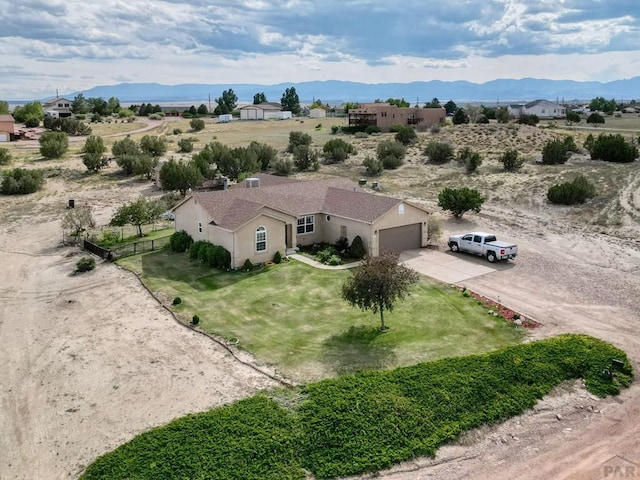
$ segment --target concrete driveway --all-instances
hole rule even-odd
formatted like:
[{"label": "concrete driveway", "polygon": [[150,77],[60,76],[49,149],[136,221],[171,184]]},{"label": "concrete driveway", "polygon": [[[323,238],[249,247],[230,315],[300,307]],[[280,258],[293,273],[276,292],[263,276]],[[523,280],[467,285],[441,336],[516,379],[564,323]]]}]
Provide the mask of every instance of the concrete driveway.
[{"label": "concrete driveway", "polygon": [[494,264],[490,264],[486,259],[467,254],[436,250],[426,249],[412,250],[403,252],[400,257],[400,261],[404,264],[414,269],[419,273],[441,281],[447,283],[458,283],[466,280],[509,267],[509,262],[502,262]]}]

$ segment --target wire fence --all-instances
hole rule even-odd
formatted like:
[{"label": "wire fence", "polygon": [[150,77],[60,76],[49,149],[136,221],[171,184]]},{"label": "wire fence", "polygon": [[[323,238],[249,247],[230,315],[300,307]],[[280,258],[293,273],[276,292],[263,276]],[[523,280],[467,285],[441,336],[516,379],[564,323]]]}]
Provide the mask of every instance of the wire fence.
[{"label": "wire fence", "polygon": [[[127,225],[120,227],[116,227],[104,225],[92,229],[86,232],[86,235],[92,242],[97,243],[103,240],[106,232],[109,237],[118,241],[123,241],[126,239],[136,237],[138,236],[138,230],[136,226],[131,225]],[[145,235],[156,231],[174,227],[174,223],[173,220],[158,220],[156,222],[142,226],[143,235]]]},{"label": "wire fence", "polygon": [[165,236],[150,240],[142,240],[118,246],[111,247],[110,250],[113,259],[119,258],[161,249],[168,245],[170,241],[171,235]]}]

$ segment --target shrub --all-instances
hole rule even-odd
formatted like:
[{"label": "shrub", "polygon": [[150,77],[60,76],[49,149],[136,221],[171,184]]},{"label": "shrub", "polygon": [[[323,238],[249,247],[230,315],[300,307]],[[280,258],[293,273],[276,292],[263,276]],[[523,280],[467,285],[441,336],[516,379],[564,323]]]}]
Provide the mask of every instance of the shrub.
[{"label": "shrub", "polygon": [[369,135],[381,133],[381,128],[376,125],[369,125],[365,128],[364,132]]},{"label": "shrub", "polygon": [[186,252],[190,247],[193,242],[192,238],[186,231],[182,230],[181,231],[177,231],[171,235],[170,240],[170,248],[173,252],[180,253]]},{"label": "shrub", "polygon": [[317,252],[316,255],[317,258],[320,263],[326,264],[332,256],[338,256],[339,252],[337,250],[334,246],[328,246],[323,249]]},{"label": "shrub", "polygon": [[569,135],[564,138],[563,143],[567,151],[576,153],[578,152],[578,148],[573,137]]},{"label": "shrub", "polygon": [[434,134],[438,134],[439,133],[441,128],[439,124],[437,123],[433,123],[429,128],[430,133]]},{"label": "shrub", "polygon": [[187,251],[190,259],[195,260],[199,258],[200,256],[200,251],[204,246],[207,243],[203,241],[196,241],[190,245]]},{"label": "shrub", "polygon": [[363,258],[366,253],[363,242],[360,236],[358,235],[354,237],[354,238],[349,249],[349,254],[352,258],[359,259]]},{"label": "shrub", "polygon": [[40,125],[40,121],[38,118],[34,117],[30,117],[26,119],[25,123],[25,127],[28,128],[35,128],[39,126]]},{"label": "shrub", "polygon": [[182,301],[180,297],[175,297],[172,302],[172,305],[178,305],[182,304]]},{"label": "shrub", "polygon": [[335,248],[341,253],[345,253],[348,250],[349,246],[348,238],[344,237],[340,237],[336,240],[335,244]]},{"label": "shrub", "polygon": [[457,108],[453,116],[452,121],[454,125],[468,124],[470,120],[469,115],[461,108]]},{"label": "shrub", "polygon": [[253,269],[253,265],[250,259],[246,259],[243,265],[243,269],[246,271],[250,271]]},{"label": "shrub", "polygon": [[10,163],[12,158],[12,156],[10,152],[7,148],[1,147],[0,148],[0,165],[5,165]]},{"label": "shrub", "polygon": [[322,123],[318,123],[315,128],[317,130],[321,130],[322,126]]},{"label": "shrub", "polygon": [[410,127],[406,126],[402,126],[397,132],[395,136],[395,140],[400,143],[404,145],[408,145],[417,142],[417,135],[414,129]]},{"label": "shrub", "polygon": [[366,170],[369,175],[376,176],[380,174],[384,170],[384,166],[382,161],[367,155],[363,162],[363,166],[367,169]]},{"label": "shrub", "polygon": [[573,111],[569,111],[566,115],[566,119],[569,124],[575,123],[579,123],[581,122],[581,118],[579,114],[578,113]]},{"label": "shrub", "polygon": [[262,171],[266,171],[276,159],[278,154],[277,150],[269,144],[261,143],[253,140],[247,148],[251,151],[255,153],[258,162]]},{"label": "shrub", "polygon": [[173,131],[173,135],[179,135],[183,133],[182,129],[178,128],[174,128]]},{"label": "shrub", "polygon": [[442,164],[450,162],[454,157],[454,152],[452,146],[444,142],[430,141],[424,151],[425,155],[429,158],[429,162],[436,164]]},{"label": "shrub", "polygon": [[193,151],[194,145],[194,139],[190,138],[183,138],[178,141],[179,152],[188,153]]},{"label": "shrub", "polygon": [[520,124],[534,126],[538,124],[539,122],[539,118],[537,115],[533,114],[522,114],[516,123]]},{"label": "shrub", "polygon": [[193,315],[191,322],[192,325],[196,326],[200,323],[200,319],[198,315],[196,314],[197,315]]},{"label": "shrub", "polygon": [[101,246],[106,247],[115,245],[119,242],[121,238],[121,234],[117,231],[111,230],[104,230],[102,233],[102,237],[99,243]]},{"label": "shrub", "polygon": [[[382,162],[384,168],[396,168],[403,163],[403,161],[406,151],[405,147],[401,143],[394,141],[385,141],[378,144],[377,149],[377,159]],[[390,157],[394,157],[394,159],[388,158]]]},{"label": "shrub", "polygon": [[464,147],[458,154],[457,159],[458,163],[464,165],[467,172],[470,173],[474,172],[482,163],[482,160],[479,153],[472,150],[468,147]]},{"label": "shrub", "polygon": [[281,176],[287,176],[291,174],[294,165],[292,161],[288,158],[280,157],[274,162],[273,167],[275,174]]},{"label": "shrub", "polygon": [[153,113],[148,116],[149,119],[152,120],[160,120],[164,117],[163,116],[162,114],[158,112],[159,113]]},{"label": "shrub", "polygon": [[313,149],[308,145],[299,145],[294,148],[293,153],[294,158],[293,163],[298,170],[302,171],[307,170],[315,165],[318,161],[318,154],[317,150]]},{"label": "shrub", "polygon": [[482,114],[481,114],[477,116],[475,123],[478,124],[489,124],[490,122],[486,115]]},{"label": "shrub", "polygon": [[354,138],[361,139],[370,137],[369,136],[367,133],[363,132],[357,132],[354,134]]},{"label": "shrub", "polygon": [[312,137],[308,134],[301,131],[291,131],[289,135],[289,143],[287,149],[288,153],[293,153],[294,147],[301,145],[310,145],[312,142]]},{"label": "shrub", "polygon": [[438,205],[444,210],[450,211],[457,218],[461,218],[466,211],[473,211],[478,214],[485,200],[476,189],[471,189],[467,187],[464,187],[459,189],[445,188],[438,194]]},{"label": "shrub", "polygon": [[504,171],[511,172],[516,172],[522,167],[524,163],[524,159],[520,158],[517,150],[513,149],[509,149],[504,152],[501,156],[498,161],[503,163]]},{"label": "shrub", "polygon": [[21,194],[27,194],[32,193],[40,189],[44,183],[44,177],[42,171],[38,170],[29,170],[18,168],[4,171],[2,175],[2,182],[0,186],[0,192],[6,195]]},{"label": "shrub", "polygon": [[44,132],[39,139],[40,147],[40,152],[43,157],[51,159],[52,158],[58,158],[65,154],[68,149],[69,143],[67,134],[64,132]]},{"label": "shrub", "polygon": [[334,266],[340,265],[342,264],[342,260],[340,256],[336,255],[333,255],[329,257],[325,263],[329,265]]},{"label": "shrub", "polygon": [[331,128],[331,133],[335,135],[336,134],[340,131],[340,127],[335,125],[332,125]]},{"label": "shrub", "polygon": [[199,118],[193,118],[190,122],[190,126],[192,130],[197,132],[203,130],[205,127],[205,121]]},{"label": "shrub", "polygon": [[282,261],[282,256],[280,252],[278,251],[276,251],[275,255],[274,253],[273,262],[276,264],[280,264]]},{"label": "shrub", "polygon": [[401,124],[394,124],[396,125],[392,125],[389,130],[392,133],[396,133],[400,131],[400,130],[405,127]]},{"label": "shrub", "polygon": [[343,162],[350,155],[355,153],[355,149],[353,145],[344,141],[340,137],[326,142],[323,147],[323,151],[326,163],[330,164]]},{"label": "shrub", "polygon": [[141,138],[140,143],[140,148],[142,152],[147,154],[153,157],[159,157],[165,154],[167,150],[167,146],[166,141],[164,138],[157,136],[146,135]]},{"label": "shrub", "polygon": [[124,138],[124,139],[114,142],[111,149],[113,156],[117,158],[126,155],[140,155],[141,151],[138,143],[129,137]]},{"label": "shrub", "polygon": [[571,205],[584,203],[586,200],[595,196],[595,186],[587,180],[584,176],[580,175],[571,182],[566,182],[561,184],[557,184],[549,188],[547,194],[547,198],[549,202],[554,204]]},{"label": "shrub", "polygon": [[562,164],[566,163],[568,159],[568,151],[566,146],[564,142],[560,140],[549,140],[543,148],[542,157],[542,163],[547,165]]},{"label": "shrub", "polygon": [[638,149],[636,145],[626,142],[623,136],[619,134],[601,134],[594,141],[593,138],[589,149],[592,159],[596,159],[616,163],[629,163],[634,161],[638,156]]},{"label": "shrub", "polygon": [[90,271],[95,269],[95,262],[94,258],[90,257],[84,257],[82,258],[76,262],[75,267],[76,265],[76,271],[81,272],[85,272]]},{"label": "shrub", "polygon": [[600,114],[596,112],[592,112],[587,118],[586,123],[589,124],[604,124],[605,122],[605,118]]},{"label": "shrub", "polygon": [[87,139],[82,149],[83,158],[83,162],[89,171],[93,171],[96,172],[107,165],[107,160],[104,154],[106,152],[106,148],[101,137],[92,135],[87,138]]}]

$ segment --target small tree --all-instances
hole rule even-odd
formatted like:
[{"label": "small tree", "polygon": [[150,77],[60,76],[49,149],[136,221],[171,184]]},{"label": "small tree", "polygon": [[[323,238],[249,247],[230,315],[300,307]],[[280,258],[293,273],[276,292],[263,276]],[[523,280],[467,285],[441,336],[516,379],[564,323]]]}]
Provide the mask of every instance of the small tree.
[{"label": "small tree", "polygon": [[571,205],[584,203],[588,199],[594,197],[596,193],[595,186],[583,176],[581,174],[571,182],[566,182],[561,184],[557,184],[549,188],[547,193],[547,197],[550,203],[566,205]]},{"label": "small tree", "polygon": [[281,98],[281,105],[284,110],[291,111],[295,115],[299,114],[301,109],[299,97],[294,86],[286,89]]},{"label": "small tree", "polygon": [[108,164],[104,154],[107,150],[101,137],[92,135],[87,138],[82,150],[83,158],[83,162],[89,171],[97,172]]},{"label": "small tree", "polygon": [[352,258],[361,259],[366,255],[366,251],[362,240],[360,236],[356,235],[353,239],[351,244],[349,248],[349,254]]},{"label": "small tree", "polygon": [[137,227],[139,237],[143,237],[142,225],[149,223],[155,219],[162,211],[162,207],[158,202],[150,200],[142,196],[138,199],[121,206],[117,209],[110,221],[110,226],[123,226],[127,224],[133,225]]},{"label": "small tree", "polygon": [[178,141],[179,152],[186,153],[192,152],[194,147],[194,139],[190,138],[183,138]]},{"label": "small tree", "polygon": [[417,135],[414,129],[410,127],[406,126],[402,126],[398,131],[395,136],[395,140],[400,143],[404,145],[409,145],[417,141]]},{"label": "small tree", "polygon": [[193,118],[190,122],[190,126],[193,131],[197,132],[203,130],[205,127],[205,121],[199,118]]},{"label": "small tree", "polygon": [[363,166],[365,167],[368,174],[374,176],[380,175],[384,168],[382,161],[376,158],[367,155],[363,162]]},{"label": "small tree", "polygon": [[318,164],[318,151],[314,149],[307,145],[300,145],[293,148],[293,163],[296,168],[301,171],[307,170],[311,168],[318,169],[314,167]]},{"label": "small tree", "polygon": [[457,218],[461,218],[466,211],[473,211],[478,214],[485,200],[476,189],[471,189],[467,187],[464,187],[459,189],[445,188],[438,194],[438,204],[444,211],[450,211]]},{"label": "small tree", "polygon": [[568,153],[567,146],[564,141],[560,140],[549,140],[543,148],[542,157],[542,163],[547,165],[564,164],[568,159]]},{"label": "small tree", "polygon": [[293,162],[289,159],[284,157],[279,157],[273,164],[274,174],[281,176],[286,176],[290,175],[292,171],[294,166]]},{"label": "small tree", "polygon": [[[217,106],[214,111],[214,115],[219,115],[232,113],[235,108],[236,108],[238,99],[237,95],[234,93],[233,89],[229,89],[222,92],[222,96],[216,99]],[[195,115],[198,111],[194,111],[193,114]]]},{"label": "small tree", "polygon": [[308,134],[301,131],[291,131],[289,135],[289,141],[287,149],[288,153],[293,153],[293,149],[297,146],[302,145],[310,145],[312,142],[312,137]]},{"label": "small tree", "polygon": [[342,286],[342,297],[352,306],[357,306],[364,311],[369,310],[375,314],[379,312],[381,321],[380,330],[383,331],[387,330],[384,320],[384,311],[392,311],[397,300],[404,300],[408,294],[411,286],[419,281],[419,276],[415,271],[399,263],[399,253],[385,252],[377,257],[365,256],[362,266],[356,269],[352,275]]},{"label": "small tree", "polygon": [[124,138],[124,139],[114,142],[111,148],[113,156],[117,158],[121,156],[128,155],[137,155],[141,153],[138,143],[129,137]]},{"label": "small tree", "polygon": [[69,143],[67,134],[64,132],[44,132],[39,139],[40,147],[40,152],[42,156],[49,159],[54,158],[58,158],[65,154],[68,149]]},{"label": "small tree", "polygon": [[524,163],[524,159],[520,158],[517,150],[513,149],[509,149],[504,152],[501,156],[498,161],[503,163],[504,171],[511,172],[516,172],[522,167]]},{"label": "small tree", "polygon": [[172,191],[179,191],[182,196],[186,195],[187,190],[195,188],[201,184],[204,179],[198,167],[192,162],[184,163],[182,162],[178,163],[172,157],[168,162],[163,165],[159,173],[160,182],[163,190]]},{"label": "small tree", "polygon": [[95,269],[95,259],[92,257],[84,257],[82,258],[76,262],[76,270],[79,272],[85,272],[90,271]]},{"label": "small tree", "polygon": [[455,112],[452,119],[454,125],[467,124],[469,123],[469,117],[463,108],[458,108]]},{"label": "small tree", "polygon": [[495,112],[495,117],[499,124],[500,123],[508,123],[510,119],[510,116],[506,107],[499,107]]},{"label": "small tree", "polygon": [[450,162],[454,157],[454,151],[452,146],[449,143],[432,141],[427,144],[424,153],[428,157],[430,162],[436,164],[442,164]]},{"label": "small tree", "polygon": [[568,124],[570,125],[575,123],[579,123],[581,122],[581,118],[579,114],[578,113],[573,111],[569,111],[566,115],[566,119]]},{"label": "small tree", "polygon": [[253,100],[253,104],[256,105],[262,103],[267,102],[267,98],[264,92],[262,92],[254,94]]},{"label": "small tree", "polygon": [[482,163],[482,159],[479,153],[474,151],[468,147],[464,147],[458,154],[457,159],[458,163],[464,165],[467,172],[472,174]]},{"label": "small tree", "polygon": [[92,211],[90,206],[77,206],[79,207],[67,209],[61,219],[61,225],[63,230],[71,232],[74,236],[78,237],[83,232],[91,228],[95,227],[95,221],[92,215]]},{"label": "small tree", "polygon": [[265,171],[269,169],[270,165],[274,162],[277,157],[278,151],[273,147],[265,143],[261,143],[256,141],[252,141],[247,148],[253,152],[254,152],[260,165],[261,171]]},{"label": "small tree", "polygon": [[588,124],[592,124],[596,125],[597,124],[604,124],[605,122],[605,118],[600,114],[596,112],[592,112],[587,118],[586,123]]},{"label": "small tree", "polygon": [[520,124],[526,125],[533,126],[537,125],[539,122],[539,118],[537,115],[533,114],[522,114],[518,119],[517,123]]},{"label": "small tree", "polygon": [[323,147],[323,151],[326,163],[330,164],[343,162],[351,154],[355,153],[355,149],[353,145],[339,138],[335,138],[326,142]]},{"label": "small tree", "polygon": [[140,148],[142,152],[152,156],[153,157],[159,157],[165,154],[167,150],[167,144],[165,139],[161,137],[157,136],[146,135],[141,138],[140,143]]}]

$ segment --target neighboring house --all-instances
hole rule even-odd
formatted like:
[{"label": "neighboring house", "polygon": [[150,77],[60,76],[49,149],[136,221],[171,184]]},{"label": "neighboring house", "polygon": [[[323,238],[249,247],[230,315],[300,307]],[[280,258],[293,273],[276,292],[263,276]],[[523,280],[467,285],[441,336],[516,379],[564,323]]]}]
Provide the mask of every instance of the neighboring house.
[{"label": "neighboring house", "polygon": [[325,118],[327,113],[325,109],[321,108],[317,107],[319,108],[314,108],[309,110],[309,114],[308,114],[310,118]]},{"label": "neighboring house", "polygon": [[64,97],[59,97],[48,101],[43,104],[43,110],[45,114],[53,117],[54,118],[60,118],[69,117],[73,115],[71,107],[72,107],[72,102]]},{"label": "neighboring house", "polygon": [[283,111],[282,107],[279,103],[271,102],[265,102],[255,105],[248,105],[239,109],[240,113],[240,120],[258,120],[281,119],[285,119],[292,118],[292,113],[289,111]]},{"label": "neighboring house", "polygon": [[333,243],[340,237],[346,237],[350,243],[359,234],[368,253],[375,256],[384,251],[401,251],[423,247],[427,245],[427,211],[404,200],[365,192],[347,179],[337,178],[309,181],[301,181],[264,174],[260,174],[225,191],[194,192],[174,208],[176,231],[184,230],[196,241],[200,240],[223,246],[232,254],[231,268],[240,268],[247,259],[256,264],[272,260],[276,252],[283,254],[295,251],[295,247],[324,242]]},{"label": "neighboring house", "polygon": [[383,103],[363,104],[359,108],[348,110],[349,126],[366,126],[373,125],[378,127],[383,131],[389,131],[393,125],[423,125],[427,127],[436,124],[443,124],[446,118],[446,110],[443,108],[431,108],[399,107]]},{"label": "neighboring house", "polygon": [[541,119],[566,118],[566,107],[556,103],[545,100],[536,100],[525,104],[512,104],[508,106],[508,113],[514,117],[519,118],[523,115],[535,115]]},{"label": "neighboring house", "polygon": [[0,117],[0,143],[7,142],[11,141],[15,133],[15,121],[12,115],[8,114],[2,114]]}]

